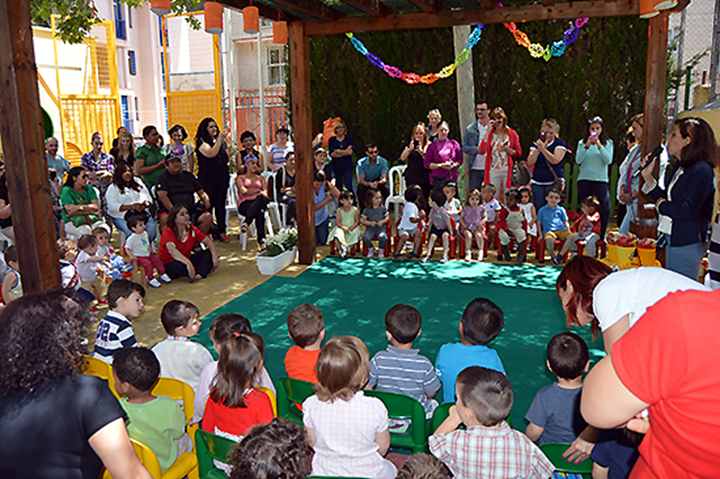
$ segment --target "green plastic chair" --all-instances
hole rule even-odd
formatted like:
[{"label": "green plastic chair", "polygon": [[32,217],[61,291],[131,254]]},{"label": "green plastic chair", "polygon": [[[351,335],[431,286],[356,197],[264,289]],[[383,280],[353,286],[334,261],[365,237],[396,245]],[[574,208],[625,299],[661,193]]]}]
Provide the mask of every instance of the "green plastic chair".
[{"label": "green plastic chair", "polygon": [[569,443],[546,443],[539,446],[539,447],[556,468],[556,472],[581,475],[584,479],[591,479],[592,473],[593,461],[589,458],[578,464],[573,462],[569,463],[561,455],[572,445]]},{"label": "green plastic chair", "polygon": [[395,434],[391,433],[391,447],[409,449],[416,453],[428,452],[427,439],[427,426],[425,416],[425,410],[419,401],[409,396],[387,392],[376,391],[372,390],[365,390],[365,395],[378,398],[382,401],[388,410],[388,414],[391,419],[411,419],[411,424],[409,432],[405,434]]},{"label": "green plastic chair", "polygon": [[200,479],[227,479],[225,472],[215,466],[213,459],[231,465],[232,463],[229,456],[238,443],[229,439],[198,429],[195,435],[196,448]]},{"label": "green plastic chair", "polygon": [[303,415],[301,410],[299,409],[298,404],[302,404],[304,400],[314,394],[312,383],[284,377],[278,380],[277,387],[277,416],[286,418],[302,426],[303,424]]},{"label": "green plastic chair", "polygon": [[[449,415],[449,410],[451,406],[456,404],[452,402],[450,403],[444,403],[440,405],[434,410],[430,429],[427,435],[432,435],[442,423]],[[511,418],[509,415],[506,421],[510,427],[513,427]],[[466,426],[462,425],[458,428],[464,429]]]}]

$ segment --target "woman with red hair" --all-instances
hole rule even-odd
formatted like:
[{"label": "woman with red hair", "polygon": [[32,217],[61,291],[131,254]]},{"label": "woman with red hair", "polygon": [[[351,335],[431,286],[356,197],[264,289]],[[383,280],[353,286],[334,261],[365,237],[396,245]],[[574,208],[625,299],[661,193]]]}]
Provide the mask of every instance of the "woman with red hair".
[{"label": "woman with red hair", "polygon": [[568,327],[590,325],[593,336],[601,330],[606,352],[610,353],[613,344],[637,322],[647,309],[672,292],[690,290],[709,290],[705,286],[682,275],[662,268],[651,267],[631,269],[614,273],[610,267],[598,260],[585,256],[577,256],[569,261],[559,276],[556,283],[556,291],[566,313]]}]

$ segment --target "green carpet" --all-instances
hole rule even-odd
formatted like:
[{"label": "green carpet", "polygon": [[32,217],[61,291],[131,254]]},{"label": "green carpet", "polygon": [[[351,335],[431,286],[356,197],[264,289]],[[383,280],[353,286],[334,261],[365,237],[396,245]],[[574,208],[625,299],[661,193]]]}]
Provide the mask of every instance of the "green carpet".
[{"label": "green carpet", "polygon": [[[384,324],[385,313],[394,304],[403,303],[415,306],[423,315],[423,332],[413,345],[433,362],[442,343],[460,341],[458,325],[463,310],[472,299],[482,296],[491,299],[505,312],[505,329],[489,346],[499,353],[515,393],[512,417],[515,428],[525,429],[524,416],[537,390],[555,379],[545,366],[547,341],[556,334],[567,330],[563,311],[555,293],[554,283],[560,269],[549,266],[525,266],[454,262],[442,265],[436,262],[403,261],[326,258],[295,278],[274,277],[204,317],[202,328],[196,339],[215,354],[208,336],[209,326],[214,318],[223,313],[240,313],[250,320],[254,331],[262,336],[266,344],[265,366],[274,380],[285,375],[283,359],[292,342],[287,333],[286,322],[288,313],[300,303],[313,303],[323,311],[326,328],[326,339],[339,335],[357,335],[367,344],[371,355],[387,347]],[[577,330],[591,348],[591,359],[596,362],[604,353],[601,341],[591,342],[589,328]]]}]

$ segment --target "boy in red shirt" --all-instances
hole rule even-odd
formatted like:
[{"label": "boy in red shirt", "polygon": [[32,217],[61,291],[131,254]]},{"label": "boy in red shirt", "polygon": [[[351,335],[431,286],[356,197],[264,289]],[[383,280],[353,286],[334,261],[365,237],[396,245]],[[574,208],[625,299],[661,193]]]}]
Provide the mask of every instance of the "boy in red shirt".
[{"label": "boy in red shirt", "polygon": [[600,204],[598,199],[594,196],[590,196],[582,200],[582,207],[583,214],[574,224],[572,231],[577,234],[576,244],[583,241],[589,257],[596,257],[596,243],[600,238],[601,228],[600,215],[598,211]]},{"label": "boy in red shirt", "polygon": [[320,309],[310,304],[302,304],[291,311],[288,316],[287,323],[289,335],[296,344],[289,349],[284,360],[287,374],[289,378],[310,382],[314,384],[318,382],[315,370],[325,332],[324,320]]}]

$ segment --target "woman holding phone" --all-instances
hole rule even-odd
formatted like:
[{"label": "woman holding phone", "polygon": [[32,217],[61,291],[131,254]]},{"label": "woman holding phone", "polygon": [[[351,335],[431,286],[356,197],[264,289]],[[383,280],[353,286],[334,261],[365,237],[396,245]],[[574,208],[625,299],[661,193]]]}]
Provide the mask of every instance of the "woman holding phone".
[{"label": "woman holding phone", "polygon": [[612,140],[608,138],[602,119],[598,115],[587,122],[585,138],[578,142],[576,157],[576,162],[579,166],[579,172],[577,180],[579,199],[595,196],[600,202],[599,212],[601,219],[601,238],[605,237],[610,211],[610,196],[608,170],[608,166],[612,163],[614,148]]},{"label": "woman holding phone", "polygon": [[567,151],[566,142],[559,137],[560,126],[555,119],[545,119],[542,123],[539,138],[531,145],[527,160],[527,167],[534,166],[531,182],[531,186],[534,205],[537,210],[546,204],[547,191],[555,184],[556,179],[564,178],[563,160]]},{"label": "woman holding phone", "polygon": [[421,187],[425,198],[428,198],[431,188],[429,176],[431,171],[424,167],[424,157],[429,144],[427,132],[424,123],[419,123],[413,127],[410,143],[403,149],[400,158],[401,161],[407,161],[407,167],[404,174],[407,185],[417,184]]},{"label": "woman holding phone", "polygon": [[512,187],[512,159],[521,157],[522,152],[517,132],[508,126],[508,118],[502,107],[496,107],[491,112],[489,125],[485,137],[477,148],[480,155],[486,154],[485,175],[484,184],[494,184],[496,191],[496,197],[500,202],[504,201],[506,191]]}]

